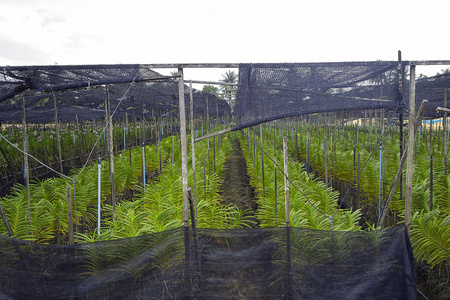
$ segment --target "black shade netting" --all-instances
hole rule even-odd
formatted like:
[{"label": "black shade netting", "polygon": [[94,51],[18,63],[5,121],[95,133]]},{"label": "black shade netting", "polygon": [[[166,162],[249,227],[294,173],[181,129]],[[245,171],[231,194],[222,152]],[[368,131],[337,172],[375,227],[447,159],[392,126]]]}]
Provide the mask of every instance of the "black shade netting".
[{"label": "black shade netting", "polygon": [[119,65],[82,65],[62,66],[58,65],[48,66],[7,66],[0,68],[0,102],[26,90],[31,90],[37,92],[53,92],[82,87],[116,83],[137,81],[146,78],[154,78],[162,76],[142,65],[136,64],[121,64]]},{"label": "black shade netting", "polygon": [[[114,120],[127,118],[148,119],[159,117],[170,117],[177,118],[179,114],[179,94],[177,82],[142,82],[131,84],[113,84],[108,87],[108,95],[111,105],[110,113]],[[40,93],[32,95],[24,95],[26,112],[26,120],[30,123],[47,123],[54,122],[54,102],[56,98],[58,119],[62,121],[75,121],[77,115],[80,121],[96,120],[105,118],[105,106],[106,92],[105,87],[100,87],[83,88],[52,93]],[[206,116],[207,110],[211,117],[229,118],[231,114],[231,107],[223,100],[218,98],[214,95],[193,89],[194,109],[195,117]],[[20,96],[0,102],[0,121],[17,122],[22,122],[22,102]],[[185,85],[185,92],[186,114],[190,115],[190,89]]]},{"label": "black shade netting", "polygon": [[416,299],[416,289],[414,259],[405,226],[368,232],[342,232],[320,231],[295,228],[244,229],[228,230],[200,229],[196,231],[183,228],[138,237],[70,246],[42,245],[1,237],[0,274],[0,298],[5,299],[145,299]]},{"label": "black shade netting", "polygon": [[[436,111],[436,107],[444,107],[445,99],[449,97],[450,85],[450,73],[445,73],[430,77],[426,77],[417,79],[415,85],[416,111],[420,105],[423,100],[428,100],[427,108],[424,114],[425,117],[433,118],[437,118],[442,117],[442,113]],[[408,109],[409,103],[409,82],[407,82],[404,99],[408,106],[405,108]],[[448,109],[448,103],[447,106]]]},{"label": "black shade netting", "polygon": [[312,63],[249,64],[240,64],[239,73],[239,88],[237,93],[234,114],[238,120],[238,127],[245,127],[272,120],[304,114],[338,111],[373,109],[382,109],[394,110],[401,104],[402,99],[399,87],[399,68],[404,69],[405,63],[400,66],[398,62],[375,61],[371,62]]}]

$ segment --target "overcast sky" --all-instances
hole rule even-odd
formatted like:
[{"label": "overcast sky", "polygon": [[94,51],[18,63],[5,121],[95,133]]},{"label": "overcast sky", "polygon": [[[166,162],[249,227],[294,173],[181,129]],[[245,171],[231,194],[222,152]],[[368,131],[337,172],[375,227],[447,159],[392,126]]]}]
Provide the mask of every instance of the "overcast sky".
[{"label": "overcast sky", "polygon": [[[404,60],[450,60],[448,28],[449,29],[450,0],[405,1],[387,0],[368,1],[358,0],[290,0],[230,0],[226,1],[204,0],[149,0],[145,1],[81,0],[0,0],[0,65],[103,64],[132,63],[223,63],[366,61],[383,60],[397,60],[397,51],[402,50]],[[186,70],[186,79],[209,80],[218,80],[226,70],[199,73]],[[430,73],[423,67],[418,67],[417,73]]]}]

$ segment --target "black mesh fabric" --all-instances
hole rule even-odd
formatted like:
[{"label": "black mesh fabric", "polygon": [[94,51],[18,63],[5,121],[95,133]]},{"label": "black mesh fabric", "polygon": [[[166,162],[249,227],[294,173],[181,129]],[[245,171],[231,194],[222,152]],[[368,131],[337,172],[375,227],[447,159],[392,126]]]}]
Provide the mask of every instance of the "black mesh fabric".
[{"label": "black mesh fabric", "polygon": [[137,81],[146,78],[155,78],[161,75],[138,64],[129,65],[123,64],[121,65],[74,65],[62,66],[58,65],[50,66],[5,66],[0,71],[0,102],[23,91],[28,90],[39,92],[53,92],[76,88],[106,84]]},{"label": "black mesh fabric", "polygon": [[[157,113],[162,117],[178,117],[179,97],[178,82],[149,69],[142,65],[84,65],[82,66],[58,66],[4,67],[0,74],[0,101],[0,121],[21,122],[22,116],[22,102],[17,95],[24,95],[25,101],[27,123],[46,123],[54,121],[54,96],[57,102],[58,119],[62,121],[75,121],[77,114],[81,121],[100,119],[105,117],[104,105],[106,96],[104,85],[109,84],[109,97],[111,104],[111,113],[116,110],[113,119],[124,119],[126,112],[129,117],[136,116],[139,120],[143,114],[145,118],[153,118]],[[194,105],[194,114],[206,116],[206,100],[208,96],[208,106],[211,116],[216,116],[218,111],[220,117],[230,117],[232,108],[224,101],[211,94],[193,89]],[[190,88],[185,84],[186,113],[190,112]]]},{"label": "black mesh fabric", "polygon": [[395,110],[401,101],[399,90],[398,62],[377,61],[373,62],[312,63],[250,64],[241,64],[239,70],[239,85],[234,112],[239,121],[239,126],[245,127],[276,119],[304,114],[334,111],[341,111],[385,108]]},{"label": "black mesh fabric", "polygon": [[201,229],[197,231],[183,228],[132,238],[66,246],[46,245],[21,241],[0,236],[0,298],[7,299],[217,299],[416,299],[416,289],[414,259],[405,226],[392,228],[368,232],[344,232],[322,231],[294,228],[241,229],[229,230]]},{"label": "black mesh fabric", "polygon": [[[446,73],[431,77],[421,78],[416,80],[416,88],[415,92],[416,104],[416,108],[418,108],[423,100],[428,100],[427,109],[425,115],[426,117],[437,118],[442,116],[442,114],[436,111],[436,107],[444,107],[444,89],[447,89],[447,98],[449,97],[450,85],[450,73]],[[407,86],[406,93],[405,98],[406,96],[407,103],[409,103],[409,86]]]}]

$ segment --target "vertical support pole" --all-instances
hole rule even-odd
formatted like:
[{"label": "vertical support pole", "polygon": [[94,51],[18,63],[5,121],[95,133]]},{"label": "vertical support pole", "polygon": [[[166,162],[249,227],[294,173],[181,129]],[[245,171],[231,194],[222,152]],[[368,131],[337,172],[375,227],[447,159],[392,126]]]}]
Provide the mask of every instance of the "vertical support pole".
[{"label": "vertical support pole", "polygon": [[434,210],[433,209],[433,156],[431,153],[430,158],[430,211]]},{"label": "vertical support pole", "polygon": [[357,201],[355,206],[355,210],[358,209],[359,209],[361,199],[360,198],[360,180],[361,166],[360,161],[361,163],[361,156],[359,152],[357,156],[358,157],[357,164],[357,198],[356,202]]},{"label": "vertical support pole", "polygon": [[[443,121],[443,125],[444,145],[444,175],[447,176],[447,166],[448,162],[447,157],[447,132],[448,128],[447,119],[447,112],[444,112]],[[445,88],[444,91],[444,108],[447,108],[447,88]]]},{"label": "vertical support pole", "polygon": [[261,155],[262,173],[262,183],[263,193],[263,197],[265,197],[265,183],[264,178],[265,180],[264,171],[264,159],[263,142],[263,133],[262,124],[260,124],[260,139],[261,151]]},{"label": "vertical support pole", "polygon": [[[399,103],[402,103],[403,99],[403,69],[401,52],[399,49],[398,54],[398,62],[399,60],[398,69],[398,75],[399,95]],[[399,117],[399,134],[400,132],[399,140],[400,138],[399,147],[399,153],[400,159],[403,155],[403,122],[403,108],[404,107],[400,106]],[[400,201],[404,200],[403,199],[403,174],[401,174],[399,179],[400,183],[400,192],[399,190]]]},{"label": "vertical support pole", "polygon": [[405,207],[405,226],[407,227],[408,233],[410,232],[411,220],[411,208],[413,172],[414,152],[414,141],[415,107],[415,73],[416,65],[410,65],[410,79],[409,100],[410,104],[409,111],[408,138],[408,150],[406,176],[406,184]]},{"label": "vertical support pole", "polygon": [[326,188],[328,188],[329,187],[328,182],[328,168],[327,164],[328,160],[328,156],[327,139],[327,130],[325,130],[324,137],[324,158],[325,176],[325,180]]},{"label": "vertical support pole", "polygon": [[290,211],[289,206],[289,182],[288,161],[288,146],[287,137],[283,137],[283,144],[284,164],[284,178],[285,198],[285,219],[286,227],[290,227],[290,223],[289,212]]},{"label": "vertical support pole", "polygon": [[58,151],[58,156],[60,167],[60,172],[63,173],[62,159],[61,148],[60,136],[59,129],[59,124],[57,110],[57,105],[56,96],[53,92],[54,106],[55,125],[55,127],[56,135]]},{"label": "vertical support pole", "polygon": [[66,189],[67,202],[68,222],[69,243],[69,245],[74,245],[74,230],[72,214],[71,192],[71,190],[70,186],[67,186]]},{"label": "vertical support pole", "polygon": [[190,120],[191,152],[192,158],[193,180],[193,210],[194,212],[192,222],[192,227],[196,229],[197,219],[197,195],[196,184],[197,186],[196,177],[196,165],[195,154],[194,123],[194,112],[193,97],[192,80],[190,83]]},{"label": "vertical support pole", "polygon": [[[380,139],[379,148],[379,190],[378,195],[379,193],[378,206],[378,219],[382,218],[381,217],[381,208],[382,184],[382,147],[382,143]],[[383,131],[382,134],[383,136]]]},{"label": "vertical support pole", "polygon": [[205,145],[202,145],[202,150],[203,166],[203,171],[204,183],[204,187],[205,201],[206,199],[207,188],[206,179],[206,170],[205,153]]},{"label": "vertical support pole", "polygon": [[113,213],[113,220],[116,221],[116,213],[115,184],[114,165],[113,142],[113,132],[112,119],[110,116],[110,106],[109,91],[109,87],[107,84],[106,88],[105,111],[106,134],[107,138],[107,147],[109,163],[110,186],[111,192],[111,197]]},{"label": "vertical support pole", "polygon": [[142,173],[143,183],[144,191],[145,193],[146,181],[146,168],[145,149],[145,145],[143,141],[141,142],[142,152]]},{"label": "vertical support pole", "polygon": [[275,194],[274,205],[274,227],[277,227],[277,191],[278,190],[277,185],[277,161],[276,154],[274,154],[274,173],[275,173],[274,177],[275,191],[274,189]]},{"label": "vertical support pole", "polygon": [[187,144],[186,121],[185,101],[184,96],[184,83],[183,68],[178,68],[179,82],[179,103],[180,125],[181,153],[182,173],[183,200],[183,210],[184,226],[189,228],[189,214],[188,191],[188,180],[187,157]]},{"label": "vertical support pole", "polygon": [[100,229],[101,211],[101,156],[99,153],[98,158],[98,204],[98,208],[97,215],[98,219],[97,226],[97,232],[99,236],[100,234]]},{"label": "vertical support pole", "polygon": [[30,180],[30,176],[29,159],[28,155],[29,151],[29,145],[27,128],[26,117],[25,102],[25,98],[26,97],[22,96],[22,121],[23,137],[24,159],[24,176],[26,191],[27,192],[26,197],[27,197],[28,215],[30,225],[30,229],[31,231],[32,221],[31,209],[30,188],[29,184]]},{"label": "vertical support pole", "polygon": [[310,139],[309,135],[311,127],[311,124],[309,119],[309,125],[307,131],[307,158],[306,167],[306,171],[309,175],[310,163],[309,161],[310,157]]},{"label": "vertical support pole", "polygon": [[4,225],[7,230],[9,237],[13,237],[14,235],[14,233],[9,223],[6,215],[4,211],[3,207],[0,202],[0,215],[3,221]]}]

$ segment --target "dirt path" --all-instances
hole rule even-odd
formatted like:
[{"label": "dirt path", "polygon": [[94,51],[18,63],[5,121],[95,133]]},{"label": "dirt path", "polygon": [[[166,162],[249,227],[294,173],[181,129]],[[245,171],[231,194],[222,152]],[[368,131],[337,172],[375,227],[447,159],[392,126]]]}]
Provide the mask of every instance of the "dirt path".
[{"label": "dirt path", "polygon": [[253,215],[256,210],[257,206],[256,200],[254,196],[254,190],[250,185],[250,179],[247,173],[247,167],[239,141],[240,140],[235,139],[232,141],[233,149],[232,153],[225,163],[224,170],[224,182],[222,186],[222,190],[221,195],[224,203],[231,203],[236,204],[237,207],[242,210],[253,210]]}]

